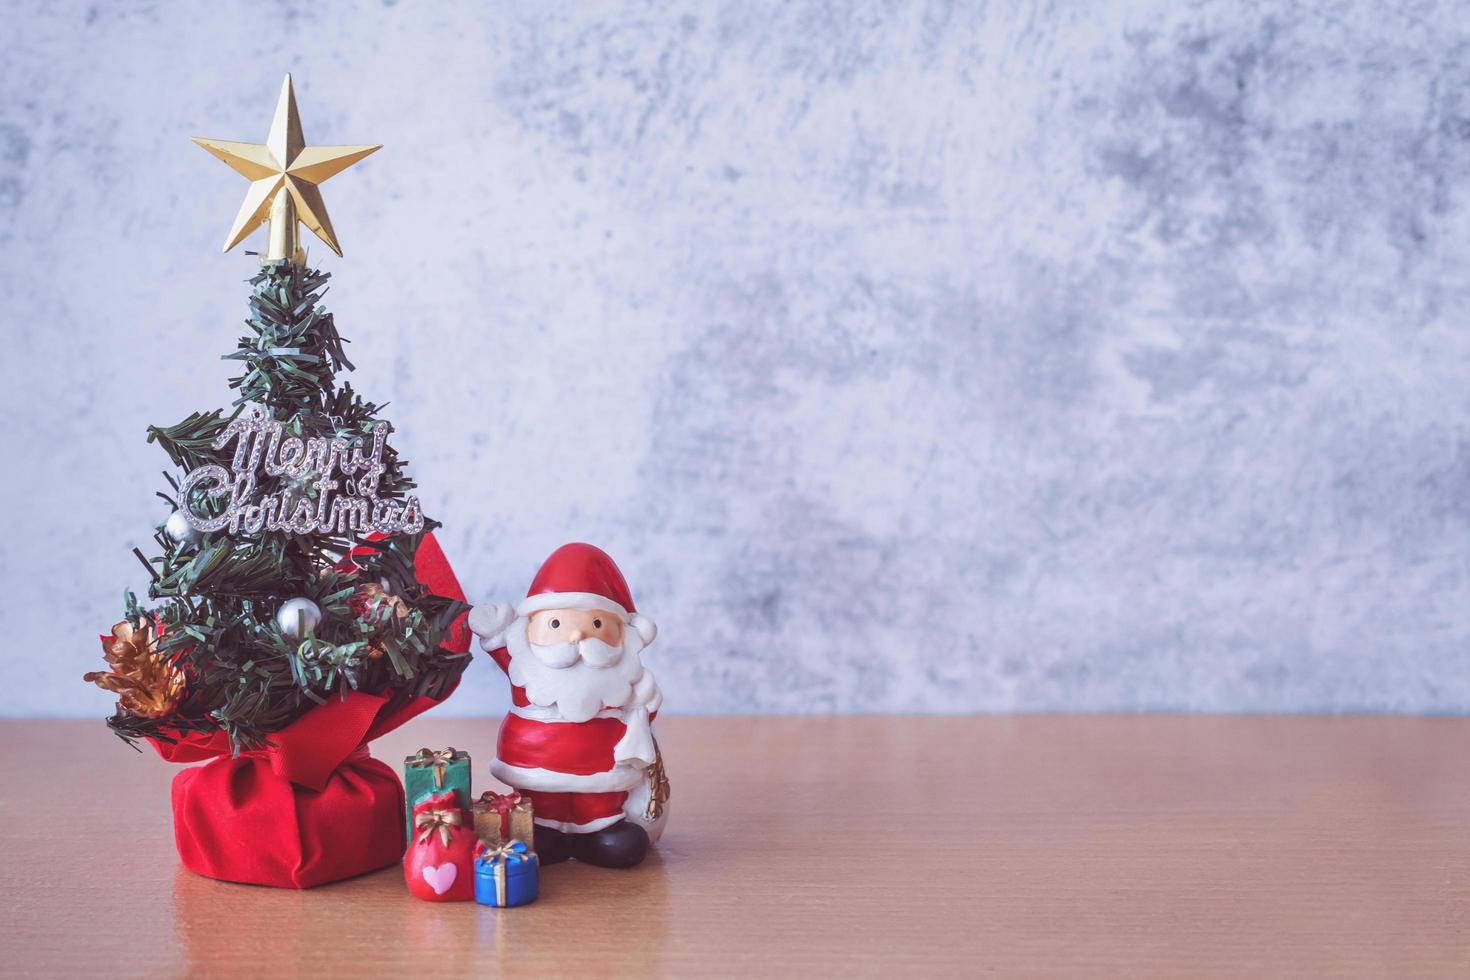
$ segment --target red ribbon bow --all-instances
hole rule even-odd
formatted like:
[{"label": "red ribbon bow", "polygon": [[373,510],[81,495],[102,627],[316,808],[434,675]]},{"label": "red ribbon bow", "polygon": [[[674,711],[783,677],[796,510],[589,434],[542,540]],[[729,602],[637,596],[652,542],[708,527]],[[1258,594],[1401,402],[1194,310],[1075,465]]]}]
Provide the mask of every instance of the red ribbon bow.
[{"label": "red ribbon bow", "polygon": [[474,809],[484,812],[497,812],[503,817],[515,810],[522,803],[523,798],[518,791],[513,791],[503,794],[485,791],[473,805]]}]

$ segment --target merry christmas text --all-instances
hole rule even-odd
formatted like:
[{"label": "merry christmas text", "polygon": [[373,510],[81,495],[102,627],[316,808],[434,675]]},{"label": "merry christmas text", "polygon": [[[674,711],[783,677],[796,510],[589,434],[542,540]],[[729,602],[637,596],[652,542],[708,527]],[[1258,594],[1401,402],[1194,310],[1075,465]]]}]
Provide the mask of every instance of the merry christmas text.
[{"label": "merry christmas text", "polygon": [[[425,523],[417,497],[411,495],[403,502],[377,498],[379,482],[386,468],[383,462],[389,425],[380,421],[373,426],[371,451],[365,451],[362,437],[284,437],[284,424],[248,412],[236,418],[214,439],[213,448],[219,450],[238,439],[230,469],[213,463],[190,470],[180,487],[183,515],[190,526],[203,533],[228,528],[230,534],[283,531],[297,534],[418,533]],[[214,501],[229,496],[228,509],[214,516],[196,513],[192,502],[199,493]],[[258,494],[258,477],[262,473],[268,477],[284,477],[297,484],[270,494]],[[315,488],[315,501],[305,490]]]}]

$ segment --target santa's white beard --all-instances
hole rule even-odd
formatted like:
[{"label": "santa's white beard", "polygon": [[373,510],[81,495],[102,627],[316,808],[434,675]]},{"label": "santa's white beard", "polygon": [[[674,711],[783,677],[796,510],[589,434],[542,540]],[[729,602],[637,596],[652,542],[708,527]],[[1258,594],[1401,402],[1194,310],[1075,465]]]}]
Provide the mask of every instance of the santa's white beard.
[{"label": "santa's white beard", "polygon": [[640,634],[630,627],[625,629],[621,650],[591,638],[572,644],[542,646],[529,644],[525,630],[530,617],[521,616],[507,628],[506,647],[510,657],[508,673],[512,684],[523,688],[531,704],[543,707],[555,706],[563,718],[574,723],[592,719],[605,707],[623,707],[631,701],[634,687],[644,672],[640,654],[644,644]]}]

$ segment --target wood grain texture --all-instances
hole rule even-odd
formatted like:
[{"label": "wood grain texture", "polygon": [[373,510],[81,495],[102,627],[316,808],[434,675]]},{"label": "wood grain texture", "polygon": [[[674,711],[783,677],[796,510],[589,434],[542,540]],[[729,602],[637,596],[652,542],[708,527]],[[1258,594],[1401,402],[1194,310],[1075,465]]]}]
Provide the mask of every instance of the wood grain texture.
[{"label": "wood grain texture", "polygon": [[[413,902],[396,869],[303,893],[221,884],[181,870],[172,849],[167,785],[175,767],[129,751],[95,722],[0,722],[0,833],[5,840],[2,972],[12,974],[360,976],[383,974],[633,975],[1440,976],[1470,976],[1470,719],[1122,716],[1021,717],[668,718],[659,724],[674,787],[670,828],[655,857],[631,873],[568,865],[546,869],[539,903],[507,911]],[[497,722],[424,719],[374,745],[375,754],[393,761],[422,744],[468,748],[482,789]]]}]

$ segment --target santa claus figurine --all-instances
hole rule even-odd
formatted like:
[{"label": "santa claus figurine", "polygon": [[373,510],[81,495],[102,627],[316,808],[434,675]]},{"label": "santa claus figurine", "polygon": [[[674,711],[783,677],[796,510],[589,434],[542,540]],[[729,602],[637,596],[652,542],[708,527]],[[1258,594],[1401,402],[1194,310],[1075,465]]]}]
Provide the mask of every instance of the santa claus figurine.
[{"label": "santa claus figurine", "polygon": [[543,865],[573,858],[604,867],[630,867],[639,863],[659,836],[666,816],[668,785],[651,725],[662,702],[654,676],[642,665],[641,652],[656,639],[655,622],[637,612],[624,577],[608,554],[590,544],[572,543],[557,549],[539,569],[524,600],[517,605],[489,604],[474,608],[468,624],[496,663],[507,673],[512,687],[512,706],[502,724],[491,774],[532,799],[536,849]]}]

